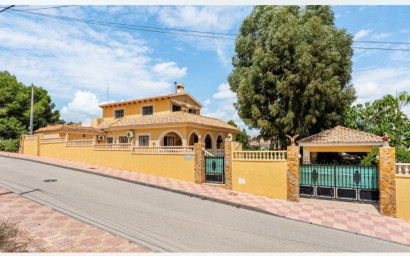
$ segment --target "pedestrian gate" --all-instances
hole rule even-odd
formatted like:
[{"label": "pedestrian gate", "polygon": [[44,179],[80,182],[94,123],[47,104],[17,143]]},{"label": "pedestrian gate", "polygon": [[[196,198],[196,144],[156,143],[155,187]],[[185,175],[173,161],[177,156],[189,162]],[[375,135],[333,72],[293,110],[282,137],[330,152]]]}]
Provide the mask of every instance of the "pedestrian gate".
[{"label": "pedestrian gate", "polygon": [[360,166],[338,165],[312,164],[302,164],[300,167],[300,192],[301,196],[308,196],[312,197],[360,201],[367,202],[378,202],[379,200],[378,166]]},{"label": "pedestrian gate", "polygon": [[212,183],[217,183],[224,184],[225,182],[224,160],[224,157],[205,156],[205,182]]}]

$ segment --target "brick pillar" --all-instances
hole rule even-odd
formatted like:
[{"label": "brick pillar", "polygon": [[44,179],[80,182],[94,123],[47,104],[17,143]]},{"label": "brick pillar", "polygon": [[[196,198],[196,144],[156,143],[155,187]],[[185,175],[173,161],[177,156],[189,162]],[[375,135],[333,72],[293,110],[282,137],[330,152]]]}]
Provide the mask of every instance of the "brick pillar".
[{"label": "brick pillar", "polygon": [[37,156],[40,156],[41,154],[41,142],[44,136],[41,132],[40,134],[37,135]]},{"label": "brick pillar", "polygon": [[224,161],[225,175],[225,188],[231,190],[232,188],[232,172],[233,148],[233,143],[231,140],[227,139],[225,142],[225,157]]},{"label": "brick pillar", "polygon": [[395,168],[395,148],[385,145],[379,148],[379,188],[380,192],[379,201],[379,205],[380,213],[385,216],[396,217],[396,191]]},{"label": "brick pillar", "polygon": [[287,200],[297,202],[299,201],[299,146],[288,146],[287,149]]},{"label": "brick pillar", "polygon": [[22,135],[21,137],[20,144],[20,148],[19,152],[20,154],[24,154],[24,145],[25,135]]},{"label": "brick pillar", "polygon": [[200,141],[202,140],[199,140],[199,142],[194,144],[194,148],[195,166],[195,183],[200,184],[204,183],[205,181],[205,153],[203,150],[203,149],[205,146],[206,145]]}]

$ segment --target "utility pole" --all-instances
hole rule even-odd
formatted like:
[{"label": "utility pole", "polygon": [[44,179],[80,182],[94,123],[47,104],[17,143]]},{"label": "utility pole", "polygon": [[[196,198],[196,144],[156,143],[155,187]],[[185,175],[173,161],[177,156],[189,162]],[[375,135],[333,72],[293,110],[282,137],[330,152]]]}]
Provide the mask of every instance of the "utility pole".
[{"label": "utility pole", "polygon": [[34,99],[33,101],[34,96],[33,98],[34,92],[34,86],[32,83],[31,99],[31,104],[30,119],[30,135],[34,134],[33,133],[33,111],[34,113],[33,104]]}]

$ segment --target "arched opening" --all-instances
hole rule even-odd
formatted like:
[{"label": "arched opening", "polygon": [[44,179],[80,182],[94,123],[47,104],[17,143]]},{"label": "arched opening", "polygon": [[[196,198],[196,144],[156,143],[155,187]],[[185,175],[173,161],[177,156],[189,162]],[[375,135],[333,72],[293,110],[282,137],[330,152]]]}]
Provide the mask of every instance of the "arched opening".
[{"label": "arched opening", "polygon": [[190,135],[189,142],[189,146],[195,146],[193,145],[199,141],[199,139],[198,135],[194,132]]},{"label": "arched opening", "polygon": [[212,140],[209,134],[205,137],[205,149],[211,149],[211,150],[213,149],[212,144]]},{"label": "arched opening", "polygon": [[177,133],[173,132],[168,132],[163,138],[161,142],[161,145],[164,146],[182,146],[182,139]]},{"label": "arched opening", "polygon": [[224,145],[223,140],[221,135],[220,134],[217,138],[217,149],[223,149],[224,147]]}]

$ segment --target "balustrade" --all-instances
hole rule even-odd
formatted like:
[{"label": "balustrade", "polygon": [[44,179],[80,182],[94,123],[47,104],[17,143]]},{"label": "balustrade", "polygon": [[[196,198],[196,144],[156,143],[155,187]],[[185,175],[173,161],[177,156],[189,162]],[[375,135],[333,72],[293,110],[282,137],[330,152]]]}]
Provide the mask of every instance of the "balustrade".
[{"label": "balustrade", "polygon": [[133,147],[132,153],[135,154],[194,154],[194,147],[192,146],[174,146],[154,147],[140,147],[136,146],[138,147]]},{"label": "balustrade", "polygon": [[233,154],[233,159],[235,160],[250,161],[286,161],[286,151],[234,151]]},{"label": "balustrade", "polygon": [[395,165],[395,169],[396,175],[403,176],[410,176],[410,163],[396,163]]}]

